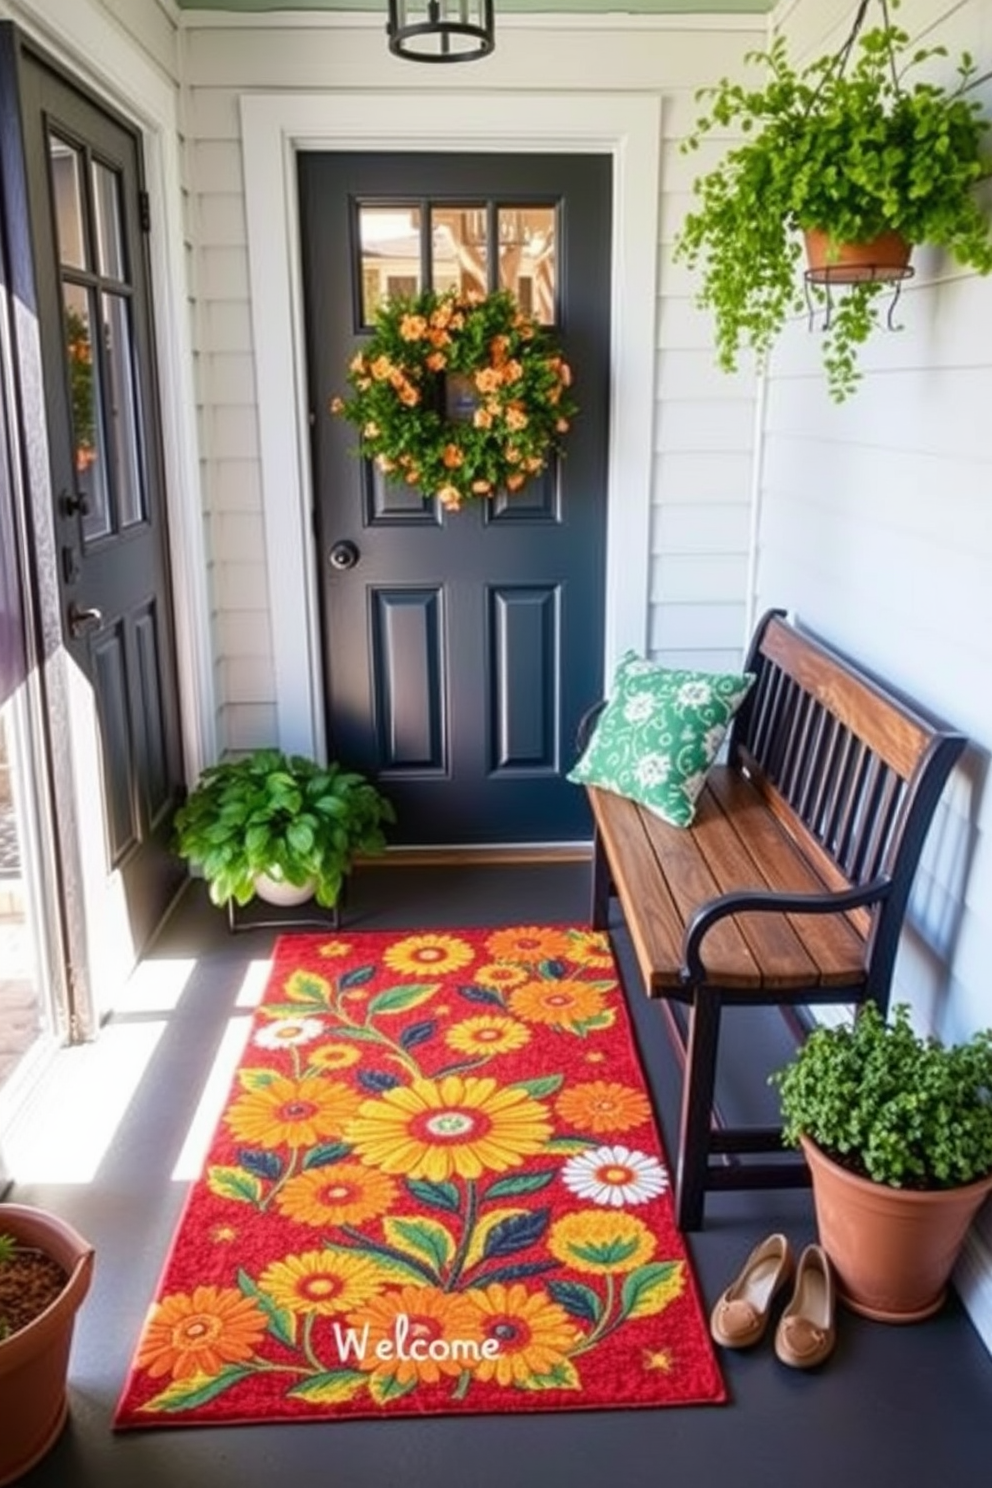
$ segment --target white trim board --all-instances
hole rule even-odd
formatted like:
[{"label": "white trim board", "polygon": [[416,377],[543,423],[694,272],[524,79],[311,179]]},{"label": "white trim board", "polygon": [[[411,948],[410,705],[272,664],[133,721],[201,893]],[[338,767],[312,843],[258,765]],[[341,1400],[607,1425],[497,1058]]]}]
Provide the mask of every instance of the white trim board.
[{"label": "white trim board", "polygon": [[[391,95],[386,123],[379,93],[358,92],[347,94],[248,94],[240,98],[264,516],[273,643],[279,745],[288,750],[321,754],[324,746],[320,644],[309,457],[298,206],[294,157],[299,150],[342,150],[609,153],[613,160],[610,422],[608,484],[605,666],[625,648],[645,649],[647,639],[651,488],[653,456],[661,102],[655,94],[514,94],[511,110],[498,94]],[[458,119],[458,142],[452,143],[451,119]]]}]

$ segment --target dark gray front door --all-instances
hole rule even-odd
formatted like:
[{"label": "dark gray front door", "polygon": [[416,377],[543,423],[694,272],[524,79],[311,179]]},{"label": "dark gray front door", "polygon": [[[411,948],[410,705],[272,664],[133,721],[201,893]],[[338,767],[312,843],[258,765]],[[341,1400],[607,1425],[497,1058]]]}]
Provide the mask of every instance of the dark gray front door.
[{"label": "dark gray front door", "polygon": [[146,248],[143,230],[140,142],[133,131],[29,53],[23,55],[20,77],[25,159],[46,406],[64,645],[86,685],[97,727],[106,878],[122,887],[133,945],[139,950],[161,917],[182,875],[168,849],[172,814],[182,781],[165,507]]},{"label": "dark gray front door", "polygon": [[[397,840],[411,845],[574,842],[590,835],[583,794],[565,781],[579,716],[601,693],[605,562],[610,273],[611,163],[605,156],[302,154],[300,184],[324,669],[330,751],[376,778],[398,807]],[[510,287],[527,310],[549,326],[573,369],[578,409],[564,458],[517,493],[450,513],[408,488],[392,484],[355,453],[355,430],[326,411],[329,398],[344,391],[344,369],[369,329],[376,303],[388,295],[453,286],[482,292]],[[339,543],[351,544],[352,567],[335,568],[330,553]]]}]

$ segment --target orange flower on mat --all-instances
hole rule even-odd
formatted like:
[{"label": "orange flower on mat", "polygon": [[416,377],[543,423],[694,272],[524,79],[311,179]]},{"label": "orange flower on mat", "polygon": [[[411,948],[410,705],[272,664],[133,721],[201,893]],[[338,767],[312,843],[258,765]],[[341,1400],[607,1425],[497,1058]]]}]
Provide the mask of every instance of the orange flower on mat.
[{"label": "orange flower on mat", "polygon": [[197,1286],[192,1293],[174,1293],[164,1298],[153,1309],[139,1348],[136,1364],[155,1379],[170,1373],[175,1380],[187,1380],[199,1375],[214,1376],[227,1364],[244,1362],[250,1359],[266,1330],[268,1319],[258,1304],[233,1287]]},{"label": "orange flower on mat", "polygon": [[320,946],[318,952],[321,957],[328,958],[338,958],[350,954],[351,946],[341,941],[330,941]]},{"label": "orange flower on mat", "polygon": [[[447,1294],[434,1287],[406,1285],[369,1299],[360,1309],[348,1315],[347,1324],[361,1338],[368,1327],[362,1358],[341,1359],[341,1364],[365,1370],[381,1376],[394,1376],[398,1384],[413,1382],[436,1383],[443,1375],[454,1376],[473,1364],[476,1351],[459,1346],[481,1343],[479,1312],[464,1295]],[[392,1356],[385,1358],[379,1357],[379,1344]],[[397,1359],[397,1341],[406,1357]],[[431,1344],[439,1344],[431,1358]]]},{"label": "orange flower on mat", "polygon": [[326,1250],[313,1250],[286,1257],[269,1265],[258,1279],[259,1288],[279,1307],[298,1314],[336,1315],[359,1306],[382,1289],[387,1280],[380,1268],[368,1258],[339,1254]]},{"label": "orange flower on mat", "polygon": [[581,931],[575,930],[568,935],[569,948],[567,954],[569,959],[584,966],[596,969],[614,970],[614,963],[608,939],[604,933],[596,931]]},{"label": "orange flower on mat", "polygon": [[442,934],[424,934],[405,937],[391,945],[384,953],[383,960],[391,970],[402,974],[423,975],[439,975],[458,970],[472,961],[475,952],[468,943],[458,938]]},{"label": "orange flower on mat", "polygon": [[500,1088],[494,1078],[447,1076],[440,1081],[416,1080],[409,1086],[388,1090],[378,1099],[365,1101],[348,1134],[364,1161],[390,1172],[441,1182],[455,1175],[469,1179],[478,1178],[484,1170],[501,1171],[520,1165],[525,1158],[539,1152],[553,1129],[546,1108],[519,1088]]},{"label": "orange flower on mat", "polygon": [[495,932],[486,939],[486,949],[495,960],[514,961],[532,964],[569,956],[569,937],[565,932],[555,929],[530,926],[526,927],[513,927]]},{"label": "orange flower on mat", "polygon": [[508,1001],[512,1012],[525,1020],[571,1029],[603,1013],[604,1005],[602,993],[582,981],[556,980],[530,981],[511,992]]},{"label": "orange flower on mat", "polygon": [[478,985],[497,990],[516,987],[528,979],[528,971],[522,967],[500,962],[495,962],[475,970],[472,975],[473,982]]},{"label": "orange flower on mat", "polygon": [[298,1080],[276,1075],[264,1086],[247,1091],[235,1101],[226,1115],[225,1121],[238,1139],[267,1148],[310,1146],[328,1137],[339,1137],[359,1106],[361,1098],[346,1086],[319,1075],[306,1075]]},{"label": "orange flower on mat", "polygon": [[337,1070],[347,1068],[358,1062],[361,1056],[359,1050],[353,1045],[332,1042],[324,1044],[315,1049],[307,1051],[307,1062],[310,1066],[325,1070]]},{"label": "orange flower on mat", "polygon": [[650,1260],[656,1250],[656,1240],[646,1225],[637,1217],[622,1212],[584,1210],[562,1216],[553,1224],[546,1244],[552,1254],[566,1265],[583,1272],[597,1274],[613,1274],[630,1272]]},{"label": "orange flower on mat", "polygon": [[595,1132],[621,1132],[649,1121],[652,1115],[651,1106],[646,1096],[638,1089],[612,1081],[594,1081],[587,1083],[572,1085],[561,1092],[555,1104],[556,1111],[561,1120],[580,1129]]},{"label": "orange flower on mat", "polygon": [[514,1019],[498,1015],[481,1015],[476,1017],[465,1019],[446,1034],[446,1042],[453,1049],[470,1054],[502,1053],[519,1049],[529,1042],[531,1037],[530,1031]]},{"label": "orange flower on mat", "polygon": [[545,1291],[528,1293],[524,1285],[493,1283],[487,1287],[470,1291],[467,1296],[478,1311],[478,1329],[484,1339],[499,1342],[499,1352],[492,1358],[483,1356],[473,1370],[473,1377],[480,1381],[494,1380],[501,1386],[526,1386],[535,1376],[546,1376],[565,1362],[569,1351],[583,1336],[563,1307],[552,1301]]},{"label": "orange flower on mat", "polygon": [[393,1179],[385,1174],[359,1163],[340,1163],[305,1171],[291,1178],[276,1196],[277,1206],[284,1215],[295,1221],[325,1228],[341,1224],[357,1224],[388,1212],[396,1200],[397,1188]]}]

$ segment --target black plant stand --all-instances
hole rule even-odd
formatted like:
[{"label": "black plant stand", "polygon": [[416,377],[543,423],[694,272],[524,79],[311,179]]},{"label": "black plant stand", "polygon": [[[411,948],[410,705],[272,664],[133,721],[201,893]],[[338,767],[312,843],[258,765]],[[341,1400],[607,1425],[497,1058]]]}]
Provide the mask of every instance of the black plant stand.
[{"label": "black plant stand", "polygon": [[[227,901],[228,926],[230,934],[257,929],[288,929],[308,927],[338,931],[341,924],[340,902],[325,909],[309,909],[310,900],[304,906],[286,907],[280,914],[275,906],[276,913],[270,917],[260,918],[256,915],[244,916],[243,908],[232,898]],[[307,914],[298,913],[306,907]]]}]

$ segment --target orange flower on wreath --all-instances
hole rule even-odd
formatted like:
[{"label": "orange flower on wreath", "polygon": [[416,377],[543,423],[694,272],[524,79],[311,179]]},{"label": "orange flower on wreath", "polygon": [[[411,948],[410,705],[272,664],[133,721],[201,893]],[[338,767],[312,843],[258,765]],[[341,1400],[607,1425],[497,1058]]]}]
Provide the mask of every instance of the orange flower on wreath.
[{"label": "orange flower on wreath", "polygon": [[491,1358],[483,1356],[473,1368],[473,1377],[480,1381],[494,1380],[498,1385],[527,1387],[534,1378],[548,1376],[567,1359],[569,1351],[579,1342],[582,1335],[563,1307],[552,1300],[545,1291],[529,1292],[522,1283],[494,1283],[466,1294],[478,1313],[477,1328],[484,1340],[497,1340],[500,1350]]},{"label": "orange flower on wreath", "polygon": [[195,1287],[192,1293],[173,1293],[163,1298],[153,1309],[139,1347],[136,1364],[154,1378],[170,1375],[176,1380],[188,1380],[198,1376],[214,1377],[227,1365],[247,1362],[267,1330],[268,1320],[260,1305],[237,1289],[204,1285]]},{"label": "orange flower on wreath", "polygon": [[237,1139],[266,1148],[311,1146],[329,1137],[339,1137],[357,1111],[362,1098],[346,1086],[320,1075],[305,1075],[298,1080],[277,1074],[265,1084],[245,1092],[231,1106],[224,1120]]},{"label": "orange flower on wreath", "polygon": [[546,1107],[518,1087],[500,1087],[494,1079],[487,1077],[448,1075],[437,1081],[420,1079],[385,1092],[377,1099],[365,1100],[347,1135],[363,1161],[386,1171],[440,1183],[454,1176],[475,1180],[485,1171],[505,1172],[541,1151],[553,1127]]},{"label": "orange flower on wreath", "polygon": [[649,1122],[652,1118],[652,1109],[646,1095],[636,1088],[612,1081],[594,1081],[569,1086],[560,1093],[555,1103],[555,1110],[562,1121],[580,1130],[597,1133],[606,1132],[622,1132]]},{"label": "orange flower on wreath", "polygon": [[341,1162],[330,1166],[307,1170],[292,1177],[276,1195],[276,1204],[281,1213],[294,1221],[326,1229],[336,1225],[359,1224],[387,1213],[395,1204],[399,1192],[394,1179],[377,1169],[355,1162]]},{"label": "orange flower on wreath", "polygon": [[574,1030],[580,1025],[603,1014],[605,1007],[602,992],[582,981],[545,979],[528,982],[510,992],[508,1000],[511,1011],[523,1020]]},{"label": "orange flower on wreath", "polygon": [[534,926],[516,926],[507,929],[499,930],[488,936],[485,943],[488,953],[497,961],[514,961],[529,964],[536,964],[542,961],[559,959],[568,956],[569,938],[566,932],[558,929]]},{"label": "orange flower on wreath", "polygon": [[390,970],[404,974],[422,975],[426,973],[436,976],[459,970],[474,959],[474,950],[469,943],[455,936],[427,933],[405,937],[395,942],[384,951],[383,961]]}]

